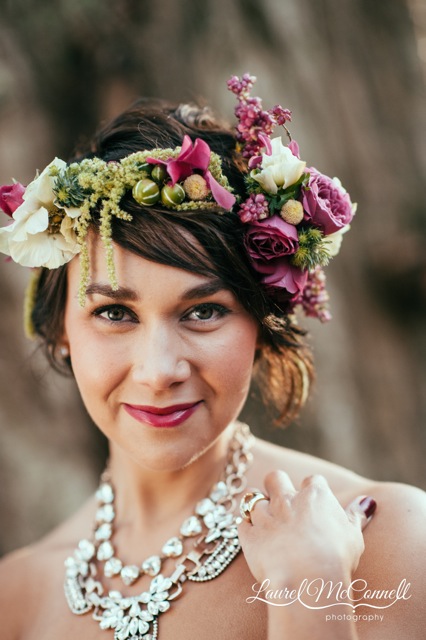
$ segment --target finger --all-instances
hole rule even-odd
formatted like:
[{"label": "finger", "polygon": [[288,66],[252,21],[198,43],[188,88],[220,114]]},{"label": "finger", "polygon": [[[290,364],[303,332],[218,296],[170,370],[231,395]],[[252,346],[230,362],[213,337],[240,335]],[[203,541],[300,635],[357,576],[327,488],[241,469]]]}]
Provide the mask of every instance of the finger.
[{"label": "finger", "polygon": [[332,491],[325,477],[319,474],[315,474],[306,477],[302,480],[299,491],[294,498],[293,504],[294,508],[300,508],[298,507],[313,509],[330,509],[334,506],[339,507],[342,512],[344,510],[340,506],[336,497]]},{"label": "finger", "polygon": [[264,484],[266,492],[270,499],[270,509],[272,512],[278,508],[278,509],[284,506],[287,507],[296,493],[296,490],[292,481],[287,473],[281,470],[275,470],[267,474],[264,479]]},{"label": "finger", "polygon": [[267,492],[271,497],[275,493],[296,493],[296,490],[292,481],[287,473],[281,470],[275,470],[266,474],[264,481],[264,485]]},{"label": "finger", "polygon": [[266,519],[270,516],[269,504],[269,498],[263,500],[263,499],[256,502],[253,507],[250,513],[251,522],[252,526],[258,525],[264,523]]},{"label": "finger", "polygon": [[241,518],[241,520],[238,524],[238,537],[240,542],[243,547],[252,543],[256,541],[257,532],[254,528],[253,524]]},{"label": "finger", "polygon": [[324,489],[331,491],[328,483],[326,479],[323,475],[319,474],[315,474],[308,476],[303,479],[301,485],[301,490],[309,488],[314,488],[319,490]]},{"label": "finger", "polygon": [[364,530],[371,520],[376,510],[377,504],[375,500],[370,496],[361,495],[356,498],[346,507],[345,511],[350,521],[353,523],[359,522],[361,529]]},{"label": "finger", "polygon": [[[240,504],[240,514],[243,520],[251,525],[253,524],[253,517],[255,509],[261,502],[263,506],[261,510],[261,514],[267,515],[269,504],[269,497],[257,489],[251,489],[242,496]],[[259,508],[257,510],[259,513]]]}]

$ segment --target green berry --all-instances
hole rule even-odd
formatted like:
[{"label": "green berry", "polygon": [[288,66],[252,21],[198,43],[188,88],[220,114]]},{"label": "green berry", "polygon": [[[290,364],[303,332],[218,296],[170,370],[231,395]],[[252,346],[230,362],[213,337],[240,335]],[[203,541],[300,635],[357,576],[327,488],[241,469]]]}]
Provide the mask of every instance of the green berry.
[{"label": "green berry", "polygon": [[167,171],[165,166],[160,164],[156,164],[153,168],[151,172],[151,178],[157,182],[158,183],[163,183],[167,176]]},{"label": "green berry", "polygon": [[133,188],[132,193],[134,199],[141,205],[147,206],[151,206],[155,204],[159,199],[160,195],[160,191],[158,185],[153,181],[149,179],[142,179],[137,182]]},{"label": "green berry", "polygon": [[137,167],[139,171],[148,173],[148,175],[151,171],[152,165],[149,163],[145,162],[143,163],[138,163]]},{"label": "green berry", "polygon": [[163,187],[161,191],[161,199],[164,205],[172,208],[176,205],[181,204],[185,198],[185,192],[183,188],[180,184],[177,183],[173,186],[170,184]]}]

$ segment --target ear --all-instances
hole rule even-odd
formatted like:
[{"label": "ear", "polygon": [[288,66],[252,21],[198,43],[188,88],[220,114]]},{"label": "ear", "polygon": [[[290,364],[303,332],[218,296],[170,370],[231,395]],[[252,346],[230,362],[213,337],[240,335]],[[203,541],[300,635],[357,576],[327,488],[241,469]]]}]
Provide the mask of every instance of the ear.
[{"label": "ear", "polygon": [[62,334],[55,344],[54,350],[60,354],[61,359],[65,360],[65,359],[69,358],[70,354],[70,346],[68,337],[65,325],[65,317],[63,320]]}]

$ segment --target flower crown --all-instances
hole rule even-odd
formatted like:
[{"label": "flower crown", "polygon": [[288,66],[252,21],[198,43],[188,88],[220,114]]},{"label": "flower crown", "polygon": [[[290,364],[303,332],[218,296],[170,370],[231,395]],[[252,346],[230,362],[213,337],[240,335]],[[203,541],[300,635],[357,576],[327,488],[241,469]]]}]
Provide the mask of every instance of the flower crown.
[{"label": "flower crown", "polygon": [[[174,149],[155,149],[134,153],[118,161],[106,162],[98,158],[86,159],[68,165],[57,157],[26,187],[17,182],[0,188],[0,207],[11,219],[10,224],[0,229],[0,251],[10,256],[16,262],[26,267],[56,269],[80,253],[81,268],[80,299],[82,305],[89,278],[87,237],[93,208],[99,207],[100,235],[106,250],[110,286],[117,288],[113,256],[111,220],[115,217],[131,222],[132,216],[119,205],[128,192],[138,204],[149,207],[158,204],[170,209],[181,211],[213,209],[219,214],[235,209],[245,226],[244,242],[252,265],[261,274],[261,281],[272,295],[291,313],[296,305],[301,305],[306,314],[324,321],[330,319],[323,267],[339,250],[343,234],[348,230],[356,208],[338,180],[327,177],[300,160],[298,144],[292,140],[285,124],[291,120],[291,112],[278,105],[267,111],[263,110],[261,100],[249,94],[256,77],[246,74],[239,78],[235,76],[228,81],[228,88],[237,96],[238,102],[235,112],[238,122],[236,131],[237,151],[246,159],[248,166],[246,181],[247,199],[239,204],[222,169],[220,156],[212,152],[206,142],[198,137],[194,142],[186,134],[181,146]],[[270,138],[276,125],[284,127],[290,140],[285,146],[280,138]]]}]

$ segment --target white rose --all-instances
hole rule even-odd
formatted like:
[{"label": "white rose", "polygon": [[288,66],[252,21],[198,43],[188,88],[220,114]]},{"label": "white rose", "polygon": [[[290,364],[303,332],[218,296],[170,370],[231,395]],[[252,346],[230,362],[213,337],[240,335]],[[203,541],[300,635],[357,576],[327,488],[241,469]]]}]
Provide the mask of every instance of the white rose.
[{"label": "white rose", "polygon": [[341,246],[343,238],[343,234],[350,230],[350,226],[349,224],[338,230],[338,231],[326,236],[324,242],[325,243],[330,257],[335,257],[339,253]]},{"label": "white rose", "polygon": [[281,137],[278,137],[271,140],[272,153],[270,155],[262,154],[261,171],[252,170],[251,175],[262,187],[268,193],[273,194],[277,193],[278,188],[286,188],[297,182],[301,178],[307,164],[296,157],[287,146],[283,145]]},{"label": "white rose", "polygon": [[10,256],[15,262],[28,267],[46,267],[50,269],[56,268],[72,259],[80,250],[74,228],[74,219],[79,212],[75,209],[65,210],[65,216],[57,233],[49,233],[49,212],[55,207],[54,178],[49,174],[53,167],[61,171],[66,165],[65,161],[55,158],[34,181],[29,184],[23,196],[23,202],[13,213],[13,222],[0,230],[0,251]]}]

